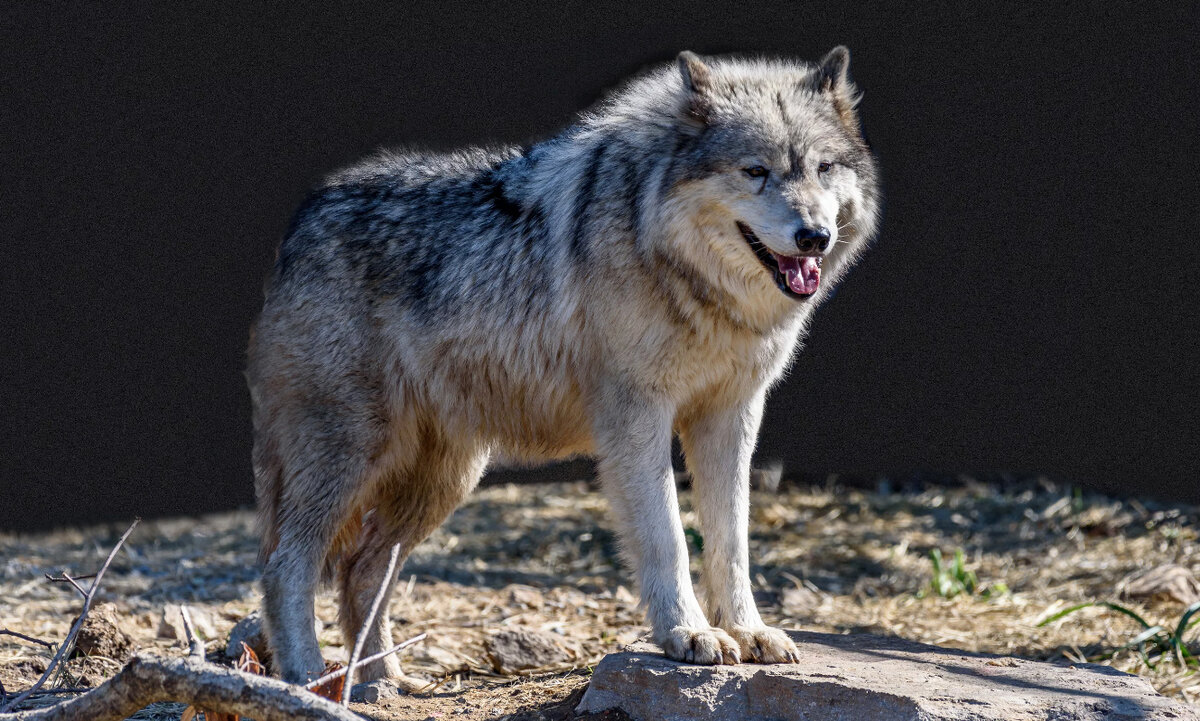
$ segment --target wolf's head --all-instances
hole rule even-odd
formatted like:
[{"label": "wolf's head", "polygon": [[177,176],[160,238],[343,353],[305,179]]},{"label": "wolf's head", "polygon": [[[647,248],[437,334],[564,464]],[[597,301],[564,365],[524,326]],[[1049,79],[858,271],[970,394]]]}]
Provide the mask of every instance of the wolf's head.
[{"label": "wolf's head", "polygon": [[861,131],[855,107],[860,96],[848,76],[849,51],[838,46],[814,66],[775,61],[721,59],[706,61],[687,51],[678,56],[678,121],[687,141],[681,145],[676,174],[664,200],[676,226],[691,225],[673,234],[672,243],[717,284],[768,303],[803,302],[822,294],[851,263],[876,228],[878,208],[877,167]]}]

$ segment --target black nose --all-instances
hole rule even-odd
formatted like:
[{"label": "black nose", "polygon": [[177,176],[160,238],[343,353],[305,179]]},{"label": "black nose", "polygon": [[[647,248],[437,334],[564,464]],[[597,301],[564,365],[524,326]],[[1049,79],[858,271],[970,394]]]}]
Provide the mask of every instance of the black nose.
[{"label": "black nose", "polygon": [[808,227],[804,226],[799,229],[795,236],[797,248],[802,252],[810,252],[817,250],[824,252],[829,247],[831,235],[829,229],[823,226]]}]

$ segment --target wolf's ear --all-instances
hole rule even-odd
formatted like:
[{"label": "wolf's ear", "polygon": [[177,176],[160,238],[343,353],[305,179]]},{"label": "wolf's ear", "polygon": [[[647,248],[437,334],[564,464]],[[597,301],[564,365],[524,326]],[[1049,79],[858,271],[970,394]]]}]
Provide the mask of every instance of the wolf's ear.
[{"label": "wolf's ear", "polygon": [[837,46],[827,53],[818,65],[814,75],[814,79],[817,91],[828,96],[842,120],[848,126],[857,130],[858,122],[853,111],[862,97],[849,77],[850,51],[844,46]]},{"label": "wolf's ear", "polygon": [[680,73],[685,87],[698,94],[706,93],[710,89],[712,80],[710,68],[693,52],[685,50],[678,55],[677,60]]},{"label": "wolf's ear", "polygon": [[849,85],[848,71],[850,58],[850,51],[844,46],[837,46],[827,53],[818,65],[819,89],[823,92],[828,92]]},{"label": "wolf's ear", "polygon": [[684,50],[678,55],[677,61],[684,88],[690,91],[688,114],[692,119],[702,123],[706,120],[710,103],[708,95],[712,87],[712,76],[711,69],[694,52]]}]

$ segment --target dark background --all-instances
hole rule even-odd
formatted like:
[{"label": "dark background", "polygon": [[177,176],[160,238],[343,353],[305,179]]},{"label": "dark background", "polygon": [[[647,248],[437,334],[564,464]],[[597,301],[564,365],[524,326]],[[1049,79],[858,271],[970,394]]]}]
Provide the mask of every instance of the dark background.
[{"label": "dark background", "polygon": [[247,329],[261,302],[262,283],[290,214],[319,177],[385,144],[453,145],[546,138],[625,76],[687,48],[702,52],[759,52],[815,59],[839,42],[852,49],[851,72],[865,91],[862,117],[884,168],[887,208],[880,238],[818,317],[807,348],[770,404],[760,456],[785,459],[789,472],[813,478],[832,471],[897,478],[999,470],[1040,473],[1096,489],[1200,502],[1196,437],[1198,212],[1197,6],[1186,2],[1175,16],[1146,4],[1105,11],[1074,6],[881,9],[859,3],[741,2],[724,7],[578,4],[540,0],[505,10],[444,3],[223,9],[207,2],[185,12],[171,4],[32,4],[0,10],[0,227],[3,312],[0,316],[0,528],[25,528],[140,515],[195,513],[251,503],[249,404],[241,374]]}]

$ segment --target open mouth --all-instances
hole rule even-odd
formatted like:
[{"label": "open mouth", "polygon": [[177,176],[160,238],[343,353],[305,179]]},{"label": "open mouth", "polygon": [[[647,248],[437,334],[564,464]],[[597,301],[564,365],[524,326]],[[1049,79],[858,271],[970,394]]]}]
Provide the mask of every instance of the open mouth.
[{"label": "open mouth", "polygon": [[776,285],[786,294],[794,298],[803,299],[811,296],[818,290],[821,272],[822,258],[818,256],[789,256],[777,254],[769,249],[759,240],[750,227],[741,221],[737,221],[737,227],[764,267],[771,272]]}]

